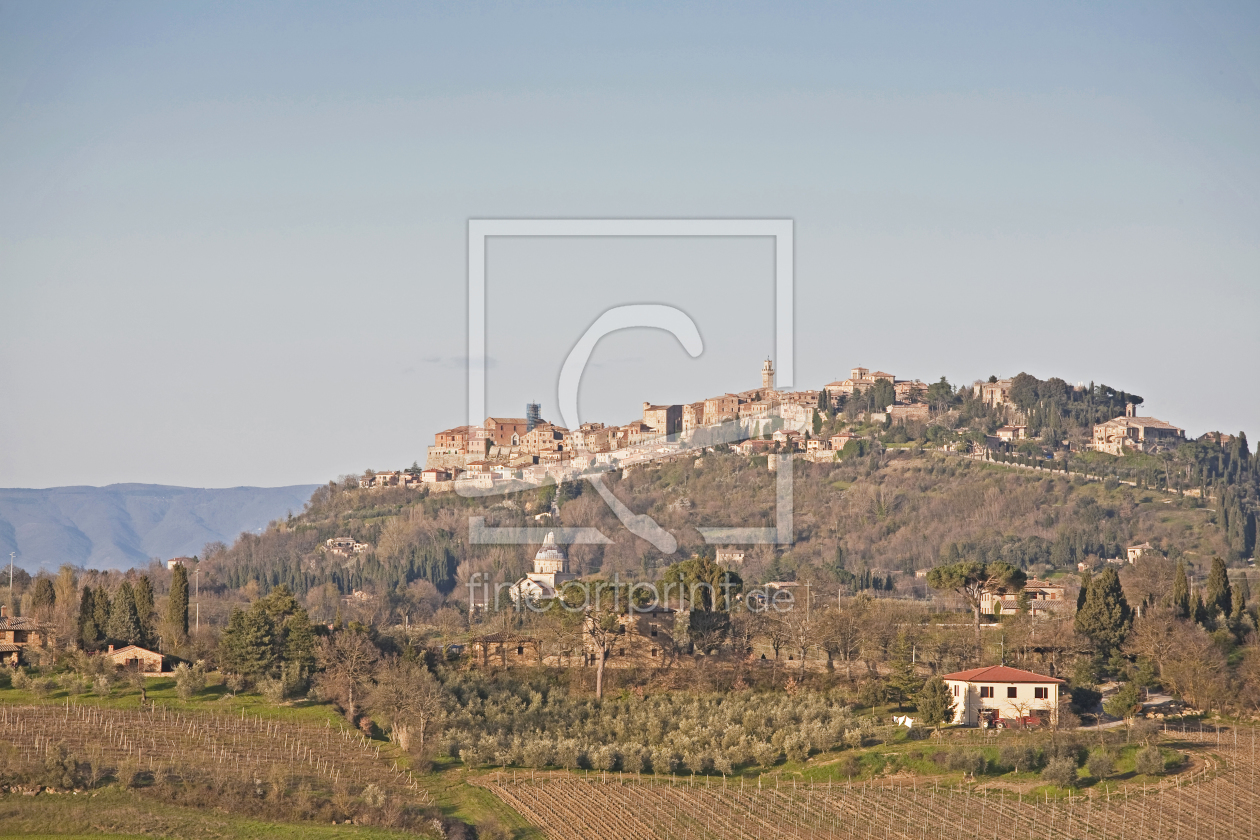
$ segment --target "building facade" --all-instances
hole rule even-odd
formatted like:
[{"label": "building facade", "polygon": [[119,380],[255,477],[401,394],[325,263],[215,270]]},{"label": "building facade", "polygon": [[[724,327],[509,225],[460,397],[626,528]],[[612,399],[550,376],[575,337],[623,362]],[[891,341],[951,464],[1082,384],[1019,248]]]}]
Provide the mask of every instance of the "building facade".
[{"label": "building facade", "polygon": [[1064,681],[1055,678],[1004,666],[989,666],[945,675],[943,679],[954,701],[954,724],[989,728],[1047,724],[1057,724],[1059,703]]}]

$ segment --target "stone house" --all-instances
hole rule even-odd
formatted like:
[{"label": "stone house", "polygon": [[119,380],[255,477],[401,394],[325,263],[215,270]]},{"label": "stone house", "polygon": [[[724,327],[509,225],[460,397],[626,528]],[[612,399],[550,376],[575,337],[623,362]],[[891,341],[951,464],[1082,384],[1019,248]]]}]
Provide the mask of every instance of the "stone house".
[{"label": "stone house", "polygon": [[117,670],[136,671],[144,673],[158,673],[162,672],[163,660],[162,655],[135,645],[128,645],[117,649],[111,644],[108,650],[98,655],[113,663]]},{"label": "stone house", "polygon": [[684,405],[682,409],[682,428],[683,432],[688,432],[705,425],[704,420],[704,408],[705,404],[703,401]]},{"label": "stone house", "polygon": [[45,634],[41,625],[32,618],[23,616],[9,616],[7,606],[0,604],[0,663],[15,667],[20,664],[23,652],[27,647],[38,648],[42,646]]},{"label": "stone house", "polygon": [[[1026,582],[1022,591],[1028,593],[1030,613],[1034,616],[1046,615],[1067,605],[1064,595],[1065,587],[1045,580],[1031,579]],[[1018,613],[1019,593],[986,591],[981,594],[980,603],[981,612],[985,615],[994,615],[997,604],[1001,604],[1001,614],[1006,615]]]},{"label": "stone house", "polygon": [[1027,425],[1005,425],[997,429],[996,436],[999,440],[1008,443],[1027,439]]}]

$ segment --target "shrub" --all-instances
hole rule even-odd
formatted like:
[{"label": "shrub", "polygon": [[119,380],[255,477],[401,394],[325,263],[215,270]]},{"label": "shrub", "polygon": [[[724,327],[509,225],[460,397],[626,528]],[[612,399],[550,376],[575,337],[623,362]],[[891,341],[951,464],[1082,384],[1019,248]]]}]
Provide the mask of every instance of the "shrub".
[{"label": "shrub", "polygon": [[550,742],[544,738],[535,738],[525,745],[522,756],[525,766],[534,769],[539,769],[554,763],[554,750]]},{"label": "shrub", "polygon": [[1037,751],[1030,747],[1017,744],[1006,744],[1001,747],[999,755],[999,762],[1002,766],[1010,768],[1013,772],[1029,771],[1036,769],[1039,763],[1039,755]]},{"label": "shrub", "polygon": [[271,703],[277,705],[281,704],[285,700],[286,694],[286,685],[283,680],[274,678],[267,677],[260,680],[257,685],[259,693]]},{"label": "shrub", "polygon": [[1064,787],[1071,787],[1076,785],[1078,780],[1077,765],[1073,759],[1065,757],[1058,757],[1050,759],[1040,776],[1049,783]]},{"label": "shrub", "polygon": [[973,775],[983,773],[987,766],[987,759],[982,752],[974,750],[956,750],[950,753],[948,767],[955,770],[960,770]]},{"label": "shrub", "polygon": [[28,688],[30,684],[30,678],[25,668],[19,667],[13,672],[11,680],[12,687],[19,690],[24,690]]},{"label": "shrub", "polygon": [[206,683],[204,666],[199,662],[190,667],[187,663],[180,663],[174,670],[174,676],[177,687],[177,693],[181,700],[187,701],[204,689]]},{"label": "shrub", "polygon": [[1165,771],[1165,765],[1162,753],[1157,746],[1148,746],[1138,751],[1135,756],[1135,768],[1137,773],[1147,775],[1162,775]]},{"label": "shrub", "polygon": [[1114,759],[1107,751],[1100,749],[1091,753],[1086,763],[1086,769],[1093,778],[1101,780],[1106,778],[1112,774],[1114,770]]},{"label": "shrub", "polygon": [[112,692],[112,683],[108,676],[102,674],[97,676],[93,682],[93,693],[101,697],[108,697]]}]

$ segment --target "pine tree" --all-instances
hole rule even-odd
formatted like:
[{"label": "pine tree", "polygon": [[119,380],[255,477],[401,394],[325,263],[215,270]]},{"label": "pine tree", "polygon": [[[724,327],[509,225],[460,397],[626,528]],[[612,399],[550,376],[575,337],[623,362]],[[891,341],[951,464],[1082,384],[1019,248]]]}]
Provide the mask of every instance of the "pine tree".
[{"label": "pine tree", "polygon": [[1232,609],[1232,591],[1224,561],[1218,557],[1214,557],[1206,586],[1204,606],[1210,619],[1220,614],[1229,615]]},{"label": "pine tree", "polygon": [[137,612],[132,585],[127,581],[123,581],[111,602],[109,621],[106,634],[109,640],[115,644],[126,645],[140,643],[142,628]]},{"label": "pine tree", "polygon": [[1203,601],[1201,591],[1196,590],[1194,598],[1194,603],[1192,611],[1192,617],[1194,622],[1200,625],[1205,624],[1208,620],[1208,613]]},{"label": "pine tree", "polygon": [[948,687],[940,677],[933,677],[926,682],[916,698],[916,702],[919,714],[925,724],[934,726],[938,731],[942,724],[953,721],[955,703]]},{"label": "pine tree", "polygon": [[167,609],[167,623],[181,637],[173,641],[177,644],[188,635],[188,626],[189,585],[187,572],[183,564],[177,564],[173,570],[171,586]]},{"label": "pine tree", "polygon": [[1092,579],[1091,573],[1088,569],[1080,573],[1080,587],[1076,606],[1078,611],[1083,608],[1087,598]]},{"label": "pine tree", "polygon": [[1190,594],[1188,580],[1186,574],[1184,561],[1178,561],[1173,593],[1173,606],[1177,617],[1185,618],[1190,616]]},{"label": "pine tree", "polygon": [[1131,610],[1125,598],[1116,569],[1109,567],[1101,572],[1090,584],[1085,602],[1075,616],[1075,628],[1094,643],[1099,654],[1105,659],[1122,644],[1131,624],[1132,618]]},{"label": "pine tree", "polygon": [[220,659],[223,666],[230,673],[251,677],[263,675],[271,671],[275,663],[275,653],[273,647],[273,627],[270,618],[265,610],[252,608],[247,612],[238,608],[233,609],[227,626],[220,640]]}]

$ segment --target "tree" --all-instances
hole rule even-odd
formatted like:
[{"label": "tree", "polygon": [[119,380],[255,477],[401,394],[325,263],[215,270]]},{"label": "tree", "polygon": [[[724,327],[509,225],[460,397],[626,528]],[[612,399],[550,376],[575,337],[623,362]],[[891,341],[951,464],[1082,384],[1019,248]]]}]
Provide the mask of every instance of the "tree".
[{"label": "tree", "polygon": [[738,573],[726,569],[707,557],[695,557],[673,564],[665,571],[662,581],[665,585],[662,600],[668,604],[671,591],[676,587],[681,597],[685,598],[690,608],[706,611],[729,611],[731,603],[742,590],[743,581]]},{"label": "tree", "polygon": [[421,662],[394,657],[379,664],[376,669],[375,682],[368,696],[368,708],[383,720],[393,740],[405,751],[410,749],[412,735],[418,736],[419,751],[423,754],[429,730],[442,713],[445,693],[441,685]]},{"label": "tree", "polygon": [[943,411],[947,409],[954,399],[954,390],[943,375],[939,381],[928,386],[926,393],[926,399],[930,406],[939,411]]},{"label": "tree", "polygon": [[112,643],[121,645],[140,644],[142,629],[137,613],[131,584],[124,580],[110,603],[109,617],[106,636]]},{"label": "tree", "polygon": [[219,651],[220,665],[225,671],[244,677],[254,678],[268,674],[275,663],[275,655],[273,647],[273,629],[269,616],[261,610],[244,611],[237,607],[232,610],[227,626],[220,639]]},{"label": "tree", "polygon": [[365,633],[353,630],[343,630],[321,640],[316,659],[323,671],[317,678],[317,685],[321,694],[339,705],[351,722],[357,721],[363,690],[370,678],[375,664],[379,658],[379,651]]},{"label": "tree", "polygon": [[189,585],[187,571],[183,564],[176,564],[173,570],[170,591],[167,608],[167,626],[176,637],[170,641],[174,645],[178,645],[187,637],[188,629]]},{"label": "tree", "polygon": [[1205,589],[1205,596],[1204,605],[1210,619],[1222,614],[1228,617],[1232,610],[1232,591],[1224,561],[1219,557],[1214,557]]},{"label": "tree", "polygon": [[823,422],[821,412],[817,410],[815,410],[812,415],[812,430],[814,437],[817,437],[821,432],[823,426]]},{"label": "tree", "polygon": [[915,696],[923,685],[923,681],[915,671],[912,652],[913,648],[912,642],[903,629],[898,635],[890,650],[888,685],[890,690],[897,696],[898,712],[902,710],[902,700]]},{"label": "tree", "polygon": [[37,580],[31,600],[31,608],[36,619],[43,623],[47,623],[51,621],[56,602],[55,592],[52,580],[41,575]]},{"label": "tree", "polygon": [[1021,589],[1026,581],[1026,574],[1003,560],[985,562],[969,560],[936,567],[928,571],[927,582],[932,588],[940,590],[952,590],[961,595],[973,611],[976,654],[977,662],[981,656],[981,597],[985,591],[997,593]]},{"label": "tree", "polygon": [[1188,618],[1190,614],[1190,591],[1185,569],[1184,561],[1178,560],[1172,596],[1175,613],[1177,618]]},{"label": "tree", "polygon": [[1111,566],[1101,572],[1091,583],[1084,604],[1075,616],[1075,629],[1093,642],[1099,654],[1105,659],[1123,643],[1132,622],[1132,612],[1126,600],[1116,570]]},{"label": "tree", "polygon": [[94,622],[99,633],[100,642],[103,643],[108,633],[108,627],[111,610],[111,600],[108,592],[102,584],[96,589],[94,597]]},{"label": "tree", "polygon": [[96,619],[95,595],[91,587],[84,585],[80,600],[78,623],[78,639],[81,649],[85,651],[95,650],[99,646],[102,636],[101,629],[97,626]]},{"label": "tree", "polygon": [[933,677],[925,683],[916,698],[916,702],[919,714],[925,723],[933,726],[939,731],[941,725],[952,721],[955,713],[955,703],[948,687],[940,677]]},{"label": "tree", "polygon": [[1117,718],[1131,718],[1141,707],[1139,686],[1134,682],[1130,681],[1125,683],[1116,693],[1103,702],[1104,710],[1107,714]]},{"label": "tree", "polygon": [[1080,573],[1080,581],[1076,607],[1078,611],[1084,606],[1092,580],[1092,573],[1087,569]]},{"label": "tree", "polygon": [[141,574],[133,589],[133,597],[140,629],[141,645],[149,647],[154,645],[154,636],[152,620],[154,612],[154,598],[151,583],[147,576]]}]

